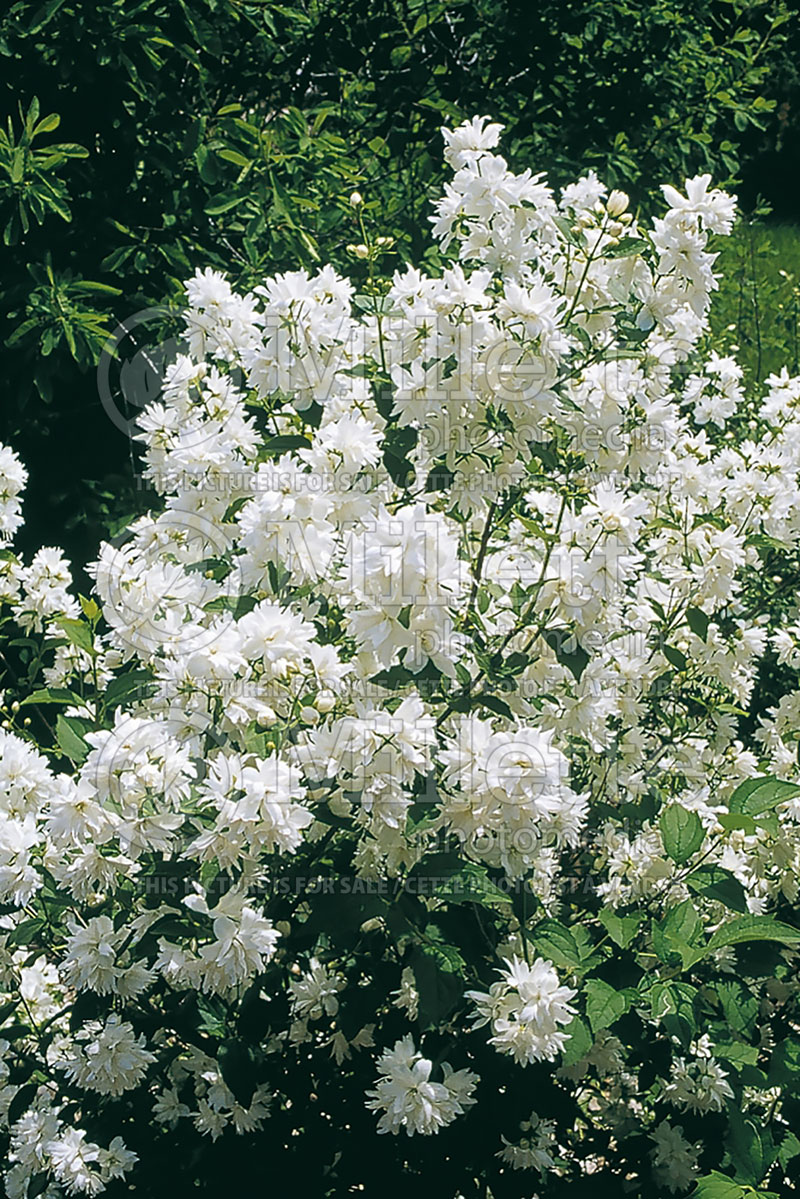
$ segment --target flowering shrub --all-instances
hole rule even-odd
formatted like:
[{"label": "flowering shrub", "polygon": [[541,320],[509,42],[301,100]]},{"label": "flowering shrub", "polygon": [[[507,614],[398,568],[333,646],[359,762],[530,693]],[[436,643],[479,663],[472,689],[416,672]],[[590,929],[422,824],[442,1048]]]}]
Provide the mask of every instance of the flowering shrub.
[{"label": "flowering shrub", "polygon": [[[7,1196],[217,1191],[262,1186],[268,1169],[307,1195],[406,1194],[409,1182],[438,1197],[628,1194],[794,1195],[800,1086],[798,981],[800,623],[791,605],[800,541],[800,378],[771,376],[764,396],[746,396],[738,367],[704,345],[715,258],[708,239],[730,232],[735,205],[703,176],[664,190],[667,213],[646,226],[591,173],[554,196],[540,176],[512,173],[495,151],[501,128],[480,118],[444,134],[451,174],[433,228],[453,264],[433,279],[412,268],[386,279],[354,194],[371,286],[360,295],[330,269],[279,275],[244,297],[209,270],[187,284],[186,347],[140,424],[146,471],[164,503],[97,554],[94,598],[72,597],[68,567],[57,549],[41,549],[29,564],[3,550],[5,728],[0,735],[0,965]],[[18,526],[25,471],[3,448],[1,530],[9,543]]]}]

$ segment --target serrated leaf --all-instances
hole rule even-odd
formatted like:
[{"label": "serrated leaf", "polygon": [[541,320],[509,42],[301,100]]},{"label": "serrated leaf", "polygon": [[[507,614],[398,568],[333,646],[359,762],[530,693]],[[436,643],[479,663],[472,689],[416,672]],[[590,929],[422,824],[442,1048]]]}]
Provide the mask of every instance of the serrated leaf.
[{"label": "serrated leaf", "polygon": [[764,1137],[753,1119],[746,1116],[734,1108],[729,1112],[729,1128],[725,1143],[738,1180],[749,1186],[757,1186],[764,1177],[771,1162],[770,1144],[768,1130],[764,1128]]},{"label": "serrated leaf", "polygon": [[696,893],[708,898],[722,903],[733,910],[743,913],[747,912],[746,894],[742,884],[728,871],[718,866],[704,865],[691,873],[686,881],[688,887]]},{"label": "serrated leaf", "polygon": [[721,813],[717,818],[721,827],[727,831],[742,831],[749,835],[753,835],[757,830],[757,825],[755,819],[751,816],[743,813],[731,812],[726,813]]},{"label": "serrated leaf", "polygon": [[90,627],[82,621],[65,617],[56,620],[55,624],[64,633],[71,644],[90,654],[94,652],[94,647],[92,633]]},{"label": "serrated leaf", "polygon": [[698,1180],[694,1189],[691,1193],[690,1199],[742,1199],[744,1193],[743,1188],[728,1177],[716,1171],[712,1171],[711,1173]]},{"label": "serrated leaf", "polygon": [[649,247],[649,243],[643,239],[630,237],[625,237],[619,241],[616,245],[606,247],[603,251],[603,257],[608,258],[618,258],[639,255],[646,251]]},{"label": "serrated leaf", "polygon": [[800,795],[800,785],[767,776],[745,780],[735,789],[728,802],[729,811],[754,816],[770,810],[790,799]]},{"label": "serrated leaf", "polygon": [[643,915],[634,915],[620,916],[610,909],[602,909],[598,914],[598,918],[606,929],[611,939],[621,948],[627,948],[633,940],[643,920]]},{"label": "serrated leaf", "polygon": [[56,740],[63,753],[75,763],[79,764],[87,757],[89,747],[75,727],[71,719],[59,713],[56,722]]},{"label": "serrated leaf", "polygon": [[789,1131],[784,1137],[779,1147],[777,1159],[785,1171],[789,1161],[800,1154],[800,1140],[793,1132]]},{"label": "serrated leaf", "polygon": [[65,688],[44,688],[33,692],[20,701],[20,707],[28,705],[51,704],[56,703],[78,705],[82,703],[81,698]]},{"label": "serrated leaf", "polygon": [[597,979],[590,979],[586,984],[585,990],[586,1002],[586,1015],[592,1030],[595,1035],[601,1030],[609,1027],[621,1016],[625,1013],[629,1005],[627,997],[604,981]]},{"label": "serrated leaf", "polygon": [[740,917],[724,925],[713,934],[709,940],[707,948],[711,950],[724,946],[754,941],[773,941],[789,946],[800,944],[800,930],[767,916],[748,916]]},{"label": "serrated leaf", "polygon": [[672,804],[662,810],[659,820],[660,829],[665,851],[669,857],[679,865],[685,863],[701,847],[704,837],[703,825],[696,812],[687,809],[678,804]]},{"label": "serrated leaf", "polygon": [[593,1039],[585,1022],[580,1017],[575,1016],[569,1025],[564,1028],[564,1032],[568,1035],[569,1039],[562,1053],[561,1063],[565,1066],[571,1066],[585,1056],[593,1046]]},{"label": "serrated leaf", "polygon": [[442,967],[448,965],[448,959],[432,951],[430,947],[414,947],[410,956],[410,962],[419,995],[419,1022],[422,1030],[438,1027],[450,1017],[461,1000],[465,989],[463,980],[459,974]]},{"label": "serrated leaf", "polygon": [[687,623],[692,632],[702,640],[705,641],[707,637],[710,617],[700,609],[693,607],[688,607],[686,613]]},{"label": "serrated leaf", "polygon": [[538,955],[550,960],[560,969],[574,969],[581,966],[581,954],[575,938],[569,929],[555,920],[547,919],[536,925],[530,935],[531,941]]}]

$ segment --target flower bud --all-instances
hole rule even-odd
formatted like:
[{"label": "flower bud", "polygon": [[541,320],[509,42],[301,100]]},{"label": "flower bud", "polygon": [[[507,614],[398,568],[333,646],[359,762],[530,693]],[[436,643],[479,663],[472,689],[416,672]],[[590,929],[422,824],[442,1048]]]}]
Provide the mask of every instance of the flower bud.
[{"label": "flower bud", "polygon": [[627,194],[619,190],[614,189],[609,196],[606,205],[606,210],[609,215],[613,217],[618,217],[628,209],[629,199]]},{"label": "flower bud", "polygon": [[353,208],[358,208],[364,203],[363,198],[361,194],[357,191],[353,191],[351,195],[349,200],[350,204]]}]

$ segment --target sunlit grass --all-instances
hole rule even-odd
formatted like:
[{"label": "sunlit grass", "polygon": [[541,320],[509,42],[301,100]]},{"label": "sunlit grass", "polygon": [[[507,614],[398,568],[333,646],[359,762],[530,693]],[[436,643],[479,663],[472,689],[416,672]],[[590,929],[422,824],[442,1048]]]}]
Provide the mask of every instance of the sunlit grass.
[{"label": "sunlit grass", "polygon": [[786,224],[780,225],[751,224],[742,221],[729,239],[721,239],[720,256],[715,268],[723,277],[713,302],[711,316],[712,343],[721,347],[720,352],[735,352],[750,382],[759,382],[785,366],[793,373],[800,371],[800,227]]}]

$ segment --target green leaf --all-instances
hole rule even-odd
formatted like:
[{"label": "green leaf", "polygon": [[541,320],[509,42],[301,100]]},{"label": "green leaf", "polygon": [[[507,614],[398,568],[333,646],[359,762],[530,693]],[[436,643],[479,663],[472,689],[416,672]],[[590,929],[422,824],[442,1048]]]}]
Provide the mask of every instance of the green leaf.
[{"label": "green leaf", "polygon": [[570,1038],[562,1052],[562,1065],[571,1066],[585,1056],[593,1046],[593,1039],[585,1022],[580,1017],[575,1016],[569,1025],[565,1027],[564,1031]]},{"label": "green leaf", "polygon": [[620,916],[611,910],[603,908],[598,914],[598,918],[605,928],[613,941],[621,948],[627,948],[634,939],[643,920],[643,915],[634,915]]},{"label": "green leaf", "polygon": [[461,869],[440,882],[436,887],[434,893],[438,897],[455,903],[472,902],[490,908],[503,907],[511,904],[511,899],[508,893],[502,890],[491,881],[485,869],[474,863],[463,863]]},{"label": "green leaf", "polygon": [[597,979],[590,979],[586,984],[585,992],[586,998],[586,1015],[592,1030],[595,1035],[601,1030],[611,1026],[617,1019],[625,1013],[629,1005],[628,998],[607,983]]},{"label": "green leaf", "polygon": [[472,902],[488,907],[505,906],[511,904],[511,896],[492,882],[484,868],[475,863],[465,861],[453,853],[435,853],[428,855],[415,864],[409,872],[407,885],[413,894],[438,897],[455,903]]},{"label": "green leaf", "polygon": [[691,899],[687,899],[668,911],[660,926],[666,935],[678,938],[689,943],[694,942],[702,932],[702,923],[694,906]]},{"label": "green leaf", "polygon": [[659,923],[653,923],[652,929],[654,949],[662,961],[669,962],[676,956],[680,958],[683,969],[687,969],[705,955],[704,947],[697,947],[697,943],[702,934],[702,924],[691,900],[687,899],[669,911],[664,919]]},{"label": "green leaf", "polygon": [[758,1048],[740,1041],[727,1042],[729,1043],[715,1042],[714,1047],[714,1056],[726,1060],[736,1066],[741,1066],[745,1065],[754,1066],[758,1059]]},{"label": "green leaf", "polygon": [[738,1180],[747,1185],[756,1186],[761,1182],[771,1164],[767,1128],[764,1140],[756,1124],[751,1118],[747,1118],[733,1107],[729,1114],[729,1125],[725,1143]]},{"label": "green leaf", "polygon": [[686,670],[687,664],[686,656],[679,650],[675,647],[666,645],[662,647],[662,653],[669,663],[681,672]]},{"label": "green leaf", "polygon": [[728,805],[730,811],[755,816],[772,809],[784,802],[800,794],[800,785],[766,776],[746,780],[736,788],[730,797]]},{"label": "green leaf", "polygon": [[113,707],[135,696],[143,698],[145,694],[150,694],[149,688],[155,683],[150,670],[133,670],[124,675],[118,676],[110,680],[106,688],[104,697],[107,708]]},{"label": "green leaf", "polygon": [[26,1199],[35,1199],[45,1191],[50,1183],[51,1177],[49,1171],[44,1171],[30,1175],[28,1182],[28,1186],[26,1194]]},{"label": "green leaf", "polygon": [[447,956],[437,952],[428,945],[414,948],[409,957],[419,995],[419,1023],[423,1030],[438,1027],[448,1019],[463,998],[465,984],[459,974],[448,968],[451,964]]},{"label": "green leaf", "polygon": [[[40,938],[41,933],[45,925],[44,919],[37,917],[23,921],[15,926],[8,935],[8,942],[16,946],[23,946],[28,945]],[[7,1031],[4,1030],[4,1037],[8,1036]]]},{"label": "green leaf", "polygon": [[629,237],[625,237],[619,241],[616,245],[606,247],[603,251],[602,256],[606,258],[618,258],[641,254],[649,248],[649,243],[644,239]]},{"label": "green leaf", "polygon": [[687,623],[692,632],[705,642],[707,637],[710,617],[700,609],[693,607],[688,607],[686,613]]},{"label": "green leaf", "polygon": [[789,1161],[800,1154],[800,1140],[793,1132],[788,1131],[781,1142],[778,1152],[777,1158],[785,1172]]},{"label": "green leaf", "polygon": [[[38,32],[48,23],[65,1],[66,0],[47,0],[34,14],[26,32],[28,36]],[[38,101],[35,100],[32,104],[29,113],[29,119],[35,105],[35,111],[38,115]],[[29,1188],[28,1195],[30,1199],[31,1193]],[[35,114],[32,119],[36,120]]]},{"label": "green leaf", "polygon": [[[580,681],[583,673],[590,660],[589,654],[580,644],[575,637],[565,629],[543,631],[542,637],[553,650],[559,663],[569,670],[576,680]],[[564,647],[571,643],[573,647],[569,651]]]},{"label": "green leaf", "polygon": [[79,599],[84,616],[91,622],[96,622],[103,613],[94,599],[80,595]]},{"label": "green leaf", "polygon": [[35,137],[45,133],[51,132],[58,128],[61,119],[59,115],[55,113],[51,113],[40,120],[36,125],[33,131],[33,136]]},{"label": "green leaf", "polygon": [[211,198],[205,206],[204,210],[207,215],[213,216],[222,214],[230,210],[242,202],[245,196],[237,195],[233,195],[229,194],[220,194]]},{"label": "green leaf", "polygon": [[249,1107],[259,1080],[258,1061],[256,1048],[241,1038],[232,1038],[221,1045],[217,1053],[221,1073],[224,1081],[238,1102],[245,1107]]},{"label": "green leaf", "polygon": [[91,654],[94,652],[93,636],[90,627],[82,621],[64,617],[55,621],[57,627],[63,631],[71,644]]},{"label": "green leaf", "polygon": [[735,911],[747,913],[746,895],[743,886],[729,871],[717,866],[703,865],[689,875],[686,881],[690,889],[706,898],[718,901]]},{"label": "green leaf", "polygon": [[726,1176],[716,1171],[712,1172],[697,1181],[695,1188],[691,1193],[690,1199],[743,1199],[744,1191],[742,1187]]},{"label": "green leaf", "polygon": [[718,823],[727,831],[740,830],[751,836],[756,832],[758,827],[754,818],[743,813],[729,812],[718,815]]},{"label": "green leaf", "polygon": [[70,718],[59,713],[56,722],[56,740],[63,753],[75,763],[80,764],[88,754],[88,746]]},{"label": "green leaf", "polygon": [[686,1049],[697,1034],[697,1021],[695,1011],[695,1005],[698,993],[696,988],[687,983],[679,982],[655,983],[648,993],[653,1019],[660,1023],[668,1035],[676,1037]]},{"label": "green leaf", "polygon": [[704,828],[697,813],[687,809],[678,804],[672,804],[662,810],[659,821],[659,825],[665,850],[669,857],[679,865],[685,863],[701,847],[704,837]]},{"label": "green leaf", "polygon": [[5,1118],[8,1126],[12,1125],[22,1116],[36,1095],[39,1088],[37,1083],[30,1083],[20,1087],[10,1104]]},{"label": "green leaf", "polygon": [[580,967],[582,958],[577,943],[571,931],[555,920],[545,919],[535,926],[530,937],[537,954],[550,960],[561,969],[572,969]]},{"label": "green leaf", "polygon": [[746,915],[725,924],[712,935],[708,942],[707,949],[711,950],[724,946],[754,941],[773,941],[789,946],[800,944],[800,930],[767,916],[756,916]]},{"label": "green leaf", "polygon": [[800,1039],[789,1037],[778,1043],[773,1050],[768,1071],[768,1082],[770,1087],[779,1086],[796,1094],[800,1091]]},{"label": "green leaf", "polygon": [[304,448],[310,448],[311,442],[307,437],[297,434],[280,434],[268,438],[263,441],[261,447],[261,453],[265,455],[281,454],[286,452]]},{"label": "green leaf", "polygon": [[750,1038],[754,1032],[759,1009],[759,1002],[748,986],[739,980],[723,978],[715,984],[715,990],[727,1024],[731,1032]]},{"label": "green leaf", "polygon": [[55,703],[77,705],[83,702],[79,696],[64,688],[44,688],[33,692],[20,701],[20,707],[28,705],[51,704]]}]

